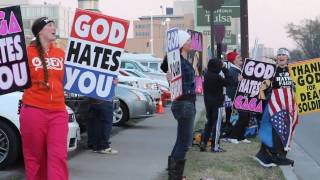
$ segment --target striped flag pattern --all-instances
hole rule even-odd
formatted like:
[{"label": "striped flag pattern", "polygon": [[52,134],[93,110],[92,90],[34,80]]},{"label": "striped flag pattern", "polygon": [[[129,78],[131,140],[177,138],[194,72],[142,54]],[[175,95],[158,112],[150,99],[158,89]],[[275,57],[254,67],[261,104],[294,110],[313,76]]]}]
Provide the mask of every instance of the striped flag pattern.
[{"label": "striped flag pattern", "polygon": [[294,95],[291,88],[280,88],[278,89],[273,89],[272,92],[271,97],[268,103],[269,114],[270,114],[271,119],[270,119],[272,126],[276,131],[279,136],[286,151],[290,150],[291,144],[292,139],[294,134],[295,128],[298,122],[298,113],[294,98]]}]

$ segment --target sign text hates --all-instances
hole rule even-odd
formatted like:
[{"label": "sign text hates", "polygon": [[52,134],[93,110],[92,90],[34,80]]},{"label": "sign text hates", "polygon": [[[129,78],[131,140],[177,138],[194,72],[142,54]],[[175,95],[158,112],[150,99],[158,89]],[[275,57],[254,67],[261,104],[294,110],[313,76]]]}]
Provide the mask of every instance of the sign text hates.
[{"label": "sign text hates", "polygon": [[80,94],[98,99],[109,100],[114,96],[114,86],[113,81],[117,76],[120,66],[120,57],[123,52],[129,27],[129,23],[127,21],[84,10],[77,9],[72,28],[71,37],[69,38],[68,49],[68,53],[66,54],[65,73],[65,90],[73,93]]},{"label": "sign text hates", "polygon": [[272,78],[275,72],[276,66],[273,64],[258,61],[249,59],[246,59],[242,73],[243,78],[239,83],[237,91],[234,102],[234,107],[239,110],[252,112],[261,113],[263,112],[262,101],[259,97],[259,92],[261,83],[265,80],[268,80]]}]

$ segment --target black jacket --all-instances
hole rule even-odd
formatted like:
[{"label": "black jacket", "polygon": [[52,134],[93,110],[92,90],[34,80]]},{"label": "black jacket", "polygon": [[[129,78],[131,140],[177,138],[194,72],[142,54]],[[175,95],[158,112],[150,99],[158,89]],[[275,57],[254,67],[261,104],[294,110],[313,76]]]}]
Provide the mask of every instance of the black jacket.
[{"label": "black jacket", "polygon": [[[223,93],[223,87],[229,85],[230,81],[230,77],[227,69],[225,68],[218,67],[215,65],[210,67],[209,63],[208,66],[208,71],[205,73],[204,78],[203,89],[204,87],[204,101],[206,106],[209,107],[222,107],[225,99],[225,97]],[[218,73],[223,72],[225,77],[223,77]]]},{"label": "black jacket", "polygon": [[227,96],[233,101],[236,93],[239,82],[238,78],[241,73],[241,72],[240,68],[236,67],[235,65],[231,65],[231,67],[229,69],[230,80],[230,84],[227,86],[226,91]]}]

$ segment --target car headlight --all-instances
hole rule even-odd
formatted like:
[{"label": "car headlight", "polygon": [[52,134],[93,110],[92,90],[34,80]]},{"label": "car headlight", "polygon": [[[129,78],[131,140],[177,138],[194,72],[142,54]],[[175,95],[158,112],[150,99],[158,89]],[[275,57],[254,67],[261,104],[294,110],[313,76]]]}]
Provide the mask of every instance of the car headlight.
[{"label": "car headlight", "polygon": [[147,100],[144,94],[143,93],[136,90],[131,90],[131,92],[133,92],[136,96],[138,100],[140,100],[147,101]]},{"label": "car headlight", "polygon": [[155,83],[148,83],[144,84],[144,86],[145,89],[157,90],[158,89],[158,85]]}]

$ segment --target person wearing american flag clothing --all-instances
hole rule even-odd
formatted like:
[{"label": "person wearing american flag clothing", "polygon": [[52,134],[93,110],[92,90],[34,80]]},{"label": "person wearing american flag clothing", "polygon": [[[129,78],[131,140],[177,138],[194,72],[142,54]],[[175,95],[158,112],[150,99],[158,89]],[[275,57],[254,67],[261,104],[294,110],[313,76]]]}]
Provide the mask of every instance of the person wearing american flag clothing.
[{"label": "person wearing american flag clothing", "polygon": [[262,83],[260,90],[260,98],[265,99],[264,104],[264,110],[261,121],[259,132],[259,137],[261,141],[261,148],[254,158],[264,167],[271,167],[279,165],[289,165],[293,166],[294,161],[286,157],[287,153],[290,149],[295,129],[298,122],[298,112],[294,97],[294,85],[289,73],[288,62],[290,57],[289,52],[286,48],[280,48],[277,52],[277,60],[276,58],[277,68],[275,74],[271,81],[267,80]]}]

